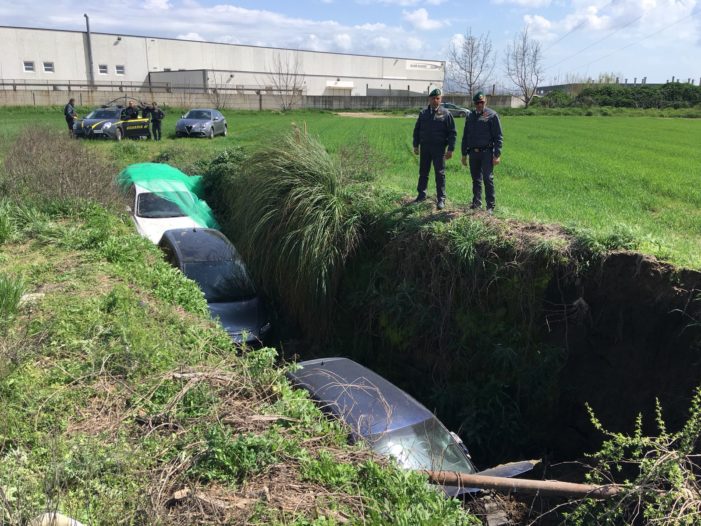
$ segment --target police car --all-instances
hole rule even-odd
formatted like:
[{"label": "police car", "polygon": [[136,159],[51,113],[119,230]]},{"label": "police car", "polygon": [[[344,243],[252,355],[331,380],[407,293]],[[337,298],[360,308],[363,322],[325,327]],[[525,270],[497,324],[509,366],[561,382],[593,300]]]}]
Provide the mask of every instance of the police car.
[{"label": "police car", "polygon": [[146,138],[150,137],[149,125],[149,118],[140,118],[127,120],[125,112],[126,108],[117,104],[116,106],[104,106],[96,109],[87,114],[85,118],[76,121],[73,128],[74,136],[82,138],[100,138],[120,141],[124,138]]}]

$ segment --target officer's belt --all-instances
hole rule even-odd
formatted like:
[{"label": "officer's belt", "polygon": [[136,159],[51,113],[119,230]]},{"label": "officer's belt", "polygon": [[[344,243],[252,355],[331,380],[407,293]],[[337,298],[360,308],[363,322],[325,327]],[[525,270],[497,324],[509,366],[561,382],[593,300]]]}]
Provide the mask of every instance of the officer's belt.
[{"label": "officer's belt", "polygon": [[493,145],[487,145],[489,146],[477,147],[471,147],[470,149],[471,151],[479,153],[480,152],[489,150],[493,149]]}]

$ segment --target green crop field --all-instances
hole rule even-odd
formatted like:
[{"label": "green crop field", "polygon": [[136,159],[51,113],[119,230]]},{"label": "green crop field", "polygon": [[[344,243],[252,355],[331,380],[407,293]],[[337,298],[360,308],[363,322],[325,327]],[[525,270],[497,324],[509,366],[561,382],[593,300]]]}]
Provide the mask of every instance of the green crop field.
[{"label": "green crop field", "polygon": [[[496,169],[497,216],[541,223],[555,223],[600,233],[624,232],[634,237],[640,251],[689,267],[701,268],[701,147],[701,121],[693,119],[673,119],[653,117],[631,117],[509,116],[501,118],[505,137],[502,162]],[[273,142],[293,124],[317,136],[331,153],[365,155],[378,175],[376,183],[414,197],[418,164],[411,150],[411,138],[414,122],[412,116],[341,116],[330,113],[301,111],[288,113],[226,112],[230,130],[229,137],[212,140],[176,140],[170,137],[180,111],[170,110],[163,125],[166,138],[161,143],[125,141],[120,144],[100,142],[91,143],[91,147],[105,151],[121,166],[134,162],[159,160],[172,163],[188,171],[195,169],[194,160],[208,158],[230,145],[239,144],[248,150]],[[25,125],[42,126],[66,132],[60,109],[6,109],[1,109],[0,156],[6,155],[13,139]],[[470,202],[471,184],[468,170],[460,165],[459,154],[448,162],[447,177],[448,207],[461,207]],[[462,135],[463,120],[458,119],[458,146]],[[428,193],[435,190],[431,180]]]}]

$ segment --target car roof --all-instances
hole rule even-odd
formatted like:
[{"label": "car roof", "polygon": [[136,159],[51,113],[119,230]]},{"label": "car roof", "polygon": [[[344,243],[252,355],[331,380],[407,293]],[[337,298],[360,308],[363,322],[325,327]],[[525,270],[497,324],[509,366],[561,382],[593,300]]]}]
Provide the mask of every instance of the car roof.
[{"label": "car roof", "polygon": [[218,230],[207,228],[178,228],[165,231],[159,244],[162,245],[166,243],[174,249],[181,263],[212,261],[225,261],[239,258],[238,253],[232,243]]},{"label": "car roof", "polygon": [[371,370],[347,358],[335,357],[298,362],[299,369],[288,373],[288,378],[297,385],[309,391],[311,397],[321,403],[324,409],[332,413],[349,425],[357,437],[368,437],[402,428],[436,417],[424,406],[398,387]]}]

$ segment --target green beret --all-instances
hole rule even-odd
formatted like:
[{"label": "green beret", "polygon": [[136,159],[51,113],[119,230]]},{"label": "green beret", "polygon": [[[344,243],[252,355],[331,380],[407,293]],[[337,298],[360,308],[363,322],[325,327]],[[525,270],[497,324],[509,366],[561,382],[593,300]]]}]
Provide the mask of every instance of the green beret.
[{"label": "green beret", "polygon": [[429,97],[434,97],[443,95],[441,89],[437,88],[435,88],[429,93]]},{"label": "green beret", "polygon": [[473,97],[473,102],[477,103],[478,102],[485,101],[486,99],[485,95],[481,92],[477,92]]}]

